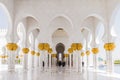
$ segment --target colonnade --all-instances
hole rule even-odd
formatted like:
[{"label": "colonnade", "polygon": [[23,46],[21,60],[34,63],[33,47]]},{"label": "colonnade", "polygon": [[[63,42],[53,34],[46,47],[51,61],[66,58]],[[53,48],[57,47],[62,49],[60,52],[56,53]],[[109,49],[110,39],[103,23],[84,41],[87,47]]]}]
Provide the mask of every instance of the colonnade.
[{"label": "colonnade", "polygon": [[[68,49],[68,53],[66,54],[64,54],[65,60],[67,63],[66,65],[68,66],[70,70],[73,70],[77,72],[82,72],[82,63],[83,59],[85,56],[85,54],[87,58],[86,65],[87,63],[86,68],[89,68],[89,56],[92,51],[93,55],[93,67],[96,71],[97,69],[97,55],[99,52],[99,48],[95,47],[90,50],[85,50],[87,51],[83,52],[83,47],[82,43],[72,43],[70,48]],[[52,47],[51,49],[49,43],[40,43],[38,46],[38,52],[35,51],[35,48],[33,48],[30,50],[26,45],[23,49],[22,47],[23,57],[23,69],[27,70],[28,68],[28,55],[30,54],[28,54],[29,52],[32,57],[32,60],[31,65],[33,69],[37,67],[34,67],[35,61],[34,59],[36,55],[36,58],[37,64],[35,65],[41,69],[43,69],[43,60],[45,64],[44,69],[45,71],[50,70],[51,70],[52,66],[52,58],[56,58],[56,54],[53,54],[53,52]],[[8,51],[8,70],[13,71],[11,70],[15,70],[15,60],[16,56],[15,55],[17,50],[19,46],[15,43],[8,43],[6,46],[8,50],[7,53]],[[106,61],[107,67],[106,71],[110,73],[113,71],[112,53],[113,49],[114,51],[115,45],[114,43],[113,43],[105,43],[104,48],[106,51],[106,55],[107,63]],[[35,45],[32,45],[32,47],[35,47]],[[68,63],[69,60],[69,65]],[[49,55],[49,59],[48,57]]]}]

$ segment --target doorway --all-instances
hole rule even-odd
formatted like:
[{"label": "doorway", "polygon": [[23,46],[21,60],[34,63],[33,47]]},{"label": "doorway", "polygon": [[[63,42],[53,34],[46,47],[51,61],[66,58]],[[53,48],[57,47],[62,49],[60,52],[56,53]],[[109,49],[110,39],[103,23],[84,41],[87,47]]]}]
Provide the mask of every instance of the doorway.
[{"label": "doorway", "polygon": [[57,58],[57,66],[61,66],[63,64],[64,60],[64,55],[65,47],[63,43],[58,43],[56,46]]}]

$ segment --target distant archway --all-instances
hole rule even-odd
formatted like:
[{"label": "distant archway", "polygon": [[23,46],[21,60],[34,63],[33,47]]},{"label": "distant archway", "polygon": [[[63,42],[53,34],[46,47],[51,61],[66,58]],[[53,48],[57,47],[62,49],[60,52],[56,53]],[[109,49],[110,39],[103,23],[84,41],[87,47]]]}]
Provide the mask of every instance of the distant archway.
[{"label": "distant archway", "polygon": [[7,6],[6,6],[2,3],[0,3],[0,43],[1,41],[0,46],[0,56],[3,56],[1,57],[0,58],[0,67],[2,64],[4,67],[5,68],[7,69],[8,68],[4,66],[5,65],[9,65],[7,64],[8,60],[8,56],[7,58],[8,54],[5,46],[7,43],[8,42],[10,41],[10,38],[8,37],[10,34],[12,27],[11,29],[12,25],[11,27],[12,24],[10,14],[7,8]]},{"label": "distant archway", "polygon": [[56,52],[59,53],[64,53],[65,49],[65,47],[63,43],[58,43],[56,46]]},{"label": "distant archway", "polygon": [[64,56],[65,47],[63,43],[58,43],[56,46],[57,58],[57,64],[59,64],[59,62],[63,62]]}]

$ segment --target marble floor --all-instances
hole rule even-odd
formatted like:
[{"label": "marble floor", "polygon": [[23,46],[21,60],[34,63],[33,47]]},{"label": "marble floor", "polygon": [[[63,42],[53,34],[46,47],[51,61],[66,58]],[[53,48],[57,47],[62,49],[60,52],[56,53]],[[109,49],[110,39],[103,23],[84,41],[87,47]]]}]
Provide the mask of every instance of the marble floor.
[{"label": "marble floor", "polygon": [[111,74],[107,74],[106,72],[97,70],[97,71],[94,70],[90,68],[91,69],[83,69],[83,72],[82,73],[73,71],[72,69],[72,71],[68,68],[52,68],[51,70],[43,71],[38,68],[34,69],[30,69],[26,71],[25,71],[20,67],[18,67],[15,71],[11,72],[7,71],[7,69],[0,70],[0,80],[120,80],[120,74],[113,73]]}]

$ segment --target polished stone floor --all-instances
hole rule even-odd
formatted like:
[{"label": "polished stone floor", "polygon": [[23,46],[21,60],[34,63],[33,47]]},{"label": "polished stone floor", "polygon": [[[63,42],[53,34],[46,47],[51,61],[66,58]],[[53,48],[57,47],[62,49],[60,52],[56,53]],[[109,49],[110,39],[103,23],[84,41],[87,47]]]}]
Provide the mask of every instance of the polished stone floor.
[{"label": "polished stone floor", "polygon": [[0,80],[120,80],[120,74],[112,73],[114,74],[107,74],[106,72],[97,70],[97,71],[94,70],[90,68],[91,69],[83,69],[83,72],[82,73],[78,72],[76,72],[73,70],[69,71],[71,70],[68,68],[53,68],[50,70],[45,71],[38,69],[40,68],[34,69],[28,69],[28,71],[24,71],[21,67],[17,67],[17,68],[14,72],[10,72],[6,70],[8,69],[1,69],[0,72]]}]

